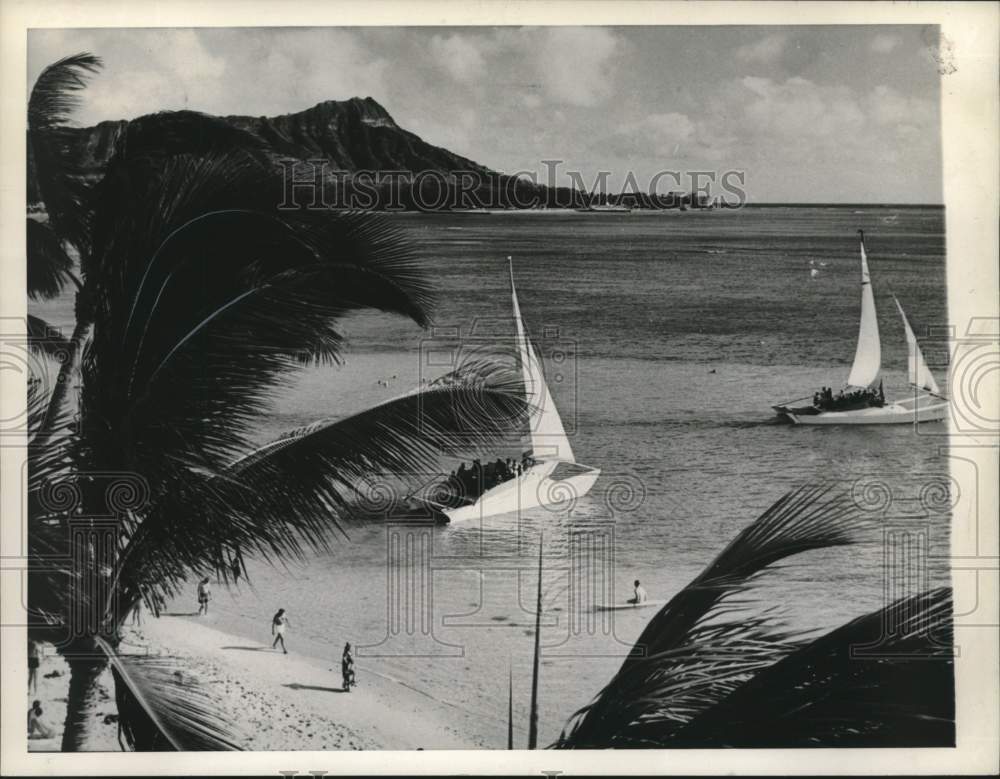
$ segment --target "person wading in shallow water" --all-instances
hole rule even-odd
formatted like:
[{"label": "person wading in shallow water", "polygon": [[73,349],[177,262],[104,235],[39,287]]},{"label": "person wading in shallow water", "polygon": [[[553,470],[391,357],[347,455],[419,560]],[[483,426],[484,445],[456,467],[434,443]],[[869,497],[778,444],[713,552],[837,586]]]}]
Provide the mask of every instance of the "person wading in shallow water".
[{"label": "person wading in shallow water", "polygon": [[639,580],[634,580],[634,597],[627,602],[636,605],[646,602],[648,596],[645,590],[641,585]]},{"label": "person wading in shallow water", "polygon": [[199,610],[198,615],[207,614],[208,612],[208,604],[211,598],[210,581],[209,577],[205,577],[198,585],[198,594]]},{"label": "person wading in shallow water", "polygon": [[272,649],[276,647],[280,641],[283,653],[287,654],[287,650],[285,645],[284,636],[289,622],[288,618],[285,614],[285,610],[282,608],[277,611],[272,620],[272,633],[275,637],[272,645]]}]

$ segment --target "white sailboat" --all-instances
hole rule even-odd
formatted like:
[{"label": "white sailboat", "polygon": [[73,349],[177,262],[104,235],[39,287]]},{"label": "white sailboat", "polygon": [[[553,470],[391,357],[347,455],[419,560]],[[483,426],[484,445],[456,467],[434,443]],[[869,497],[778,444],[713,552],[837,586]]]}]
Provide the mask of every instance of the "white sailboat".
[{"label": "white sailboat", "polygon": [[525,452],[534,463],[520,474],[485,491],[469,504],[451,508],[439,507],[451,522],[478,519],[565,501],[569,498],[581,497],[589,492],[600,474],[600,470],[577,463],[557,408],[549,391],[536,353],[525,331],[515,287],[511,260],[508,256],[519,365],[524,381],[526,399],[530,408]]},{"label": "white sailboat", "polygon": [[[890,424],[934,421],[945,419],[949,402],[942,394],[926,362],[900,303],[893,295],[904,325],[908,347],[909,381],[914,390],[914,396],[887,402],[881,391],[881,345],[877,321],[877,314],[865,247],[863,232],[859,230],[860,241],[862,298],[858,340],[854,361],[843,392],[835,398],[829,395],[825,400],[818,392],[811,405],[794,407],[785,403],[773,406],[774,410],[796,424],[824,425],[837,424]],[[877,383],[880,388],[878,392],[873,391]]]}]

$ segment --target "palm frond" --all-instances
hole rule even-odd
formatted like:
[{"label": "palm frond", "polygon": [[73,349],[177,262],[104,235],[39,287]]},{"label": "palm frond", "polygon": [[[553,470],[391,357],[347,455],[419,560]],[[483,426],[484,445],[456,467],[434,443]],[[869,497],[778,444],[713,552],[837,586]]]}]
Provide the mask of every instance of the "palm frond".
[{"label": "palm frond", "polygon": [[[127,556],[122,562],[125,576],[167,583],[184,581],[191,566],[217,571],[222,578],[229,579],[230,562],[237,554],[255,554],[267,560],[302,557],[307,549],[327,550],[336,532],[350,523],[382,519],[440,469],[440,458],[481,450],[514,435],[528,411],[517,373],[506,366],[477,363],[462,367],[445,380],[345,418],[321,421],[293,431],[241,458],[221,472],[211,473],[190,459],[186,477],[157,504],[129,542]],[[373,476],[393,495],[372,502],[364,491]]]},{"label": "palm frond", "polygon": [[135,751],[221,751],[240,750],[241,735],[235,732],[232,725],[222,714],[220,703],[197,681],[190,678],[187,665],[177,658],[164,656],[119,654],[105,641],[97,639],[109,659],[115,682],[115,693],[121,733],[129,747]]},{"label": "palm frond", "polygon": [[88,188],[83,179],[85,171],[81,168],[75,141],[67,129],[72,114],[79,104],[79,93],[86,85],[89,77],[98,71],[102,64],[100,58],[88,53],[81,53],[63,59],[47,67],[37,79],[29,98],[28,109],[28,174],[36,192],[44,204],[52,228],[58,237],[83,251],[87,244],[87,226],[89,211],[86,204]]},{"label": "palm frond", "polygon": [[372,215],[279,210],[282,182],[250,156],[239,152],[202,158],[184,155],[166,160],[159,174],[109,183],[103,189],[88,280],[94,283],[96,334],[84,362],[85,403],[100,418],[108,420],[117,439],[136,459],[127,466],[145,474],[193,451],[206,469],[219,471],[249,447],[247,435],[269,406],[271,391],[304,357],[335,360],[343,343],[337,323],[351,311],[369,307],[407,316],[424,325],[432,291],[403,234]]},{"label": "palm frond", "polygon": [[66,606],[65,593],[86,594],[86,588],[74,587],[74,572],[67,511],[60,508],[61,497],[73,489],[68,484],[73,463],[71,454],[72,436],[70,415],[64,410],[55,416],[52,428],[48,433],[41,434],[43,423],[48,413],[51,394],[42,381],[29,379],[27,393],[28,446],[27,450],[28,592],[29,631],[40,638],[56,641],[65,639],[61,625]]},{"label": "palm frond", "polygon": [[80,100],[79,93],[86,87],[89,77],[97,72],[103,66],[100,58],[89,53],[79,53],[64,58],[46,67],[39,76],[32,89],[28,105],[28,129],[33,132],[45,131],[68,124],[74,111],[78,108]]},{"label": "palm frond", "polygon": [[67,280],[71,278],[73,263],[55,232],[47,225],[35,219],[26,218],[27,266],[27,293],[32,300],[48,299],[57,296],[62,290]]},{"label": "palm frond", "polygon": [[162,159],[183,154],[204,155],[224,153],[236,149],[262,152],[266,147],[263,141],[250,130],[237,127],[223,118],[189,110],[159,112],[142,116],[129,121],[116,140],[114,154],[110,161],[113,166],[136,162],[140,160]]},{"label": "palm frond", "polygon": [[706,748],[896,747],[955,746],[951,591],[946,587],[901,599],[833,630],[760,672],[721,702],[692,720],[662,746]]},{"label": "palm frond", "polygon": [[[590,705],[578,711],[556,745],[565,748],[650,746],[652,741],[665,741],[684,723],[723,698],[755,674],[795,649],[800,637],[785,631],[769,612],[755,618],[743,612],[736,600],[763,570],[782,559],[801,552],[851,543],[868,521],[845,493],[831,494],[832,487],[803,487],[786,494],[733,540],[708,567],[652,618],[618,673]],[[735,609],[738,617],[729,618]]]}]

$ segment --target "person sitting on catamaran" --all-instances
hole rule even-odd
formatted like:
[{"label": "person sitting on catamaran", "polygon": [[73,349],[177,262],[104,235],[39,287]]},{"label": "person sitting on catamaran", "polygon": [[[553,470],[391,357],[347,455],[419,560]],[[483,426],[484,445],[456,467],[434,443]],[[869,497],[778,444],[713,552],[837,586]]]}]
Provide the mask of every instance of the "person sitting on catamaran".
[{"label": "person sitting on catamaran", "polygon": [[507,472],[506,464],[503,459],[498,458],[493,465],[492,472],[492,481],[491,486],[496,486],[508,480],[509,476]]}]

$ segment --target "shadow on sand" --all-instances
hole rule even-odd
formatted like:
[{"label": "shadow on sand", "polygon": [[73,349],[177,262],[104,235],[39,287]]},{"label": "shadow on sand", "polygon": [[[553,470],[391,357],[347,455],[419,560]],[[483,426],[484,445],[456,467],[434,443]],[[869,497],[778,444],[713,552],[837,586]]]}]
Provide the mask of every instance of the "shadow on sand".
[{"label": "shadow on sand", "polygon": [[294,690],[309,690],[336,693],[342,693],[346,691],[341,688],[326,687],[318,686],[305,685],[297,683],[284,684],[284,687]]},{"label": "shadow on sand", "polygon": [[242,650],[247,651],[270,652],[276,652],[279,651],[270,647],[252,646],[236,646],[233,645],[229,646],[222,646],[221,649],[226,650]]},{"label": "shadow on sand", "polygon": [[198,616],[200,612],[196,611],[191,612],[160,612],[160,616],[183,617]]}]

